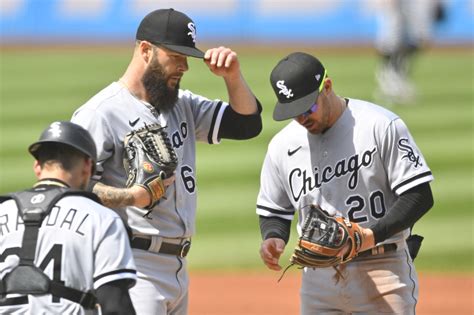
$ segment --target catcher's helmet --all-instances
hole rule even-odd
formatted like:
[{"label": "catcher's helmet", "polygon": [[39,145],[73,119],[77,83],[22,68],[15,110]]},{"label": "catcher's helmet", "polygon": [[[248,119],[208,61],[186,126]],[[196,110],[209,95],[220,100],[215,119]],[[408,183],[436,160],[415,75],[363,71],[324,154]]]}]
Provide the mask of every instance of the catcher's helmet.
[{"label": "catcher's helmet", "polygon": [[42,144],[51,143],[59,143],[71,146],[90,157],[95,165],[97,158],[95,142],[89,132],[81,126],[68,121],[57,121],[50,124],[42,133],[38,141],[30,145],[28,151],[37,159],[37,152]]}]

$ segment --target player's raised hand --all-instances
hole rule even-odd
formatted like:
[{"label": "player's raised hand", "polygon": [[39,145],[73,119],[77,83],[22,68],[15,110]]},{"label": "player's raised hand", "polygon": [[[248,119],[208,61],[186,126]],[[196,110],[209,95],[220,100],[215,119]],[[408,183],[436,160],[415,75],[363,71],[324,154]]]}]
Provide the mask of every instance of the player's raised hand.
[{"label": "player's raised hand", "polygon": [[260,250],[260,255],[265,265],[272,270],[279,271],[283,268],[279,264],[279,259],[285,248],[285,243],[282,239],[278,238],[269,238],[262,242]]},{"label": "player's raised hand", "polygon": [[204,56],[204,61],[213,74],[226,78],[236,77],[240,76],[240,65],[236,53],[230,49],[226,47],[220,46],[222,47],[208,49]]}]

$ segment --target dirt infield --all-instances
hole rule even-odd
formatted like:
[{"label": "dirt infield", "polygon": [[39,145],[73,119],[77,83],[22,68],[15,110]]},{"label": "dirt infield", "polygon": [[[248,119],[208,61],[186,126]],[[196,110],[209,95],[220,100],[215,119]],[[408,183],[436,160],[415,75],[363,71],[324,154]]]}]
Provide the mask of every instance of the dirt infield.
[{"label": "dirt infield", "polygon": [[[300,281],[298,273],[288,273],[282,282],[277,283],[278,274],[267,271],[261,273],[192,273],[190,287],[190,315],[286,315],[299,314],[298,296]],[[420,274],[420,293],[417,314],[422,315],[453,314],[460,315],[474,314],[473,289],[474,275],[457,275],[453,276]]]}]

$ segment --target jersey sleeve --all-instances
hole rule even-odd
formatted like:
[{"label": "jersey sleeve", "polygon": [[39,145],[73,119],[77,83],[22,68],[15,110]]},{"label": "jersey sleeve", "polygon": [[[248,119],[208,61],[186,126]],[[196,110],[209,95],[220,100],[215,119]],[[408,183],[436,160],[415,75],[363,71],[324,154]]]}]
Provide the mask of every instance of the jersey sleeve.
[{"label": "jersey sleeve", "polygon": [[288,220],[292,220],[294,216],[295,211],[288,197],[281,178],[280,173],[273,160],[269,149],[263,163],[260,181],[260,190],[257,199],[256,213],[261,216],[268,217],[279,217]]},{"label": "jersey sleeve", "polygon": [[398,195],[422,183],[433,181],[433,175],[424,158],[421,152],[417,146],[406,125],[401,119],[396,119],[389,125],[382,142],[381,157],[386,169],[388,179],[392,190]]},{"label": "jersey sleeve", "polygon": [[103,237],[99,244],[94,257],[94,271],[93,275],[94,279],[94,290],[106,283],[118,280],[127,279],[132,280],[133,284],[136,282],[136,269],[131,250],[130,243],[125,227],[122,220],[118,216],[114,216],[104,233]]},{"label": "jersey sleeve", "polygon": [[218,136],[219,130],[224,112],[228,105],[227,103],[219,100],[211,100],[199,95],[193,94],[188,91],[188,96],[191,101],[191,108],[196,130],[195,129],[197,141],[206,142],[210,144],[215,144],[220,142]]},{"label": "jersey sleeve", "polygon": [[102,164],[114,154],[114,144],[113,133],[108,122],[104,117],[104,116],[97,111],[86,108],[81,108],[74,113],[71,119],[72,122],[82,126],[90,133],[96,144],[97,152],[97,157],[96,172],[92,178],[95,181],[99,181],[101,178],[104,170]]}]

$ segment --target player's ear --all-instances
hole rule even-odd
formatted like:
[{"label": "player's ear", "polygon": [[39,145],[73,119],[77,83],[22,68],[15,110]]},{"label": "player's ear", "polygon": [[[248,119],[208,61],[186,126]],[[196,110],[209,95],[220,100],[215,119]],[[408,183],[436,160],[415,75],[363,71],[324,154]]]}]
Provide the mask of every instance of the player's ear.
[{"label": "player's ear", "polygon": [[35,160],[33,164],[33,170],[34,172],[36,177],[39,178],[40,174],[41,174],[41,170],[42,170],[40,162],[37,160]]},{"label": "player's ear", "polygon": [[333,82],[332,82],[331,78],[327,77],[324,81],[323,84],[323,88],[322,93],[326,93],[332,90],[332,86]]},{"label": "player's ear", "polygon": [[85,158],[84,161],[84,167],[83,171],[85,175],[85,177],[90,178],[92,175],[94,169],[93,166],[93,162],[91,158]]},{"label": "player's ear", "polygon": [[139,44],[139,51],[141,56],[145,62],[146,63],[148,64],[152,59],[154,51],[153,46],[152,44],[146,41],[141,41]]}]

